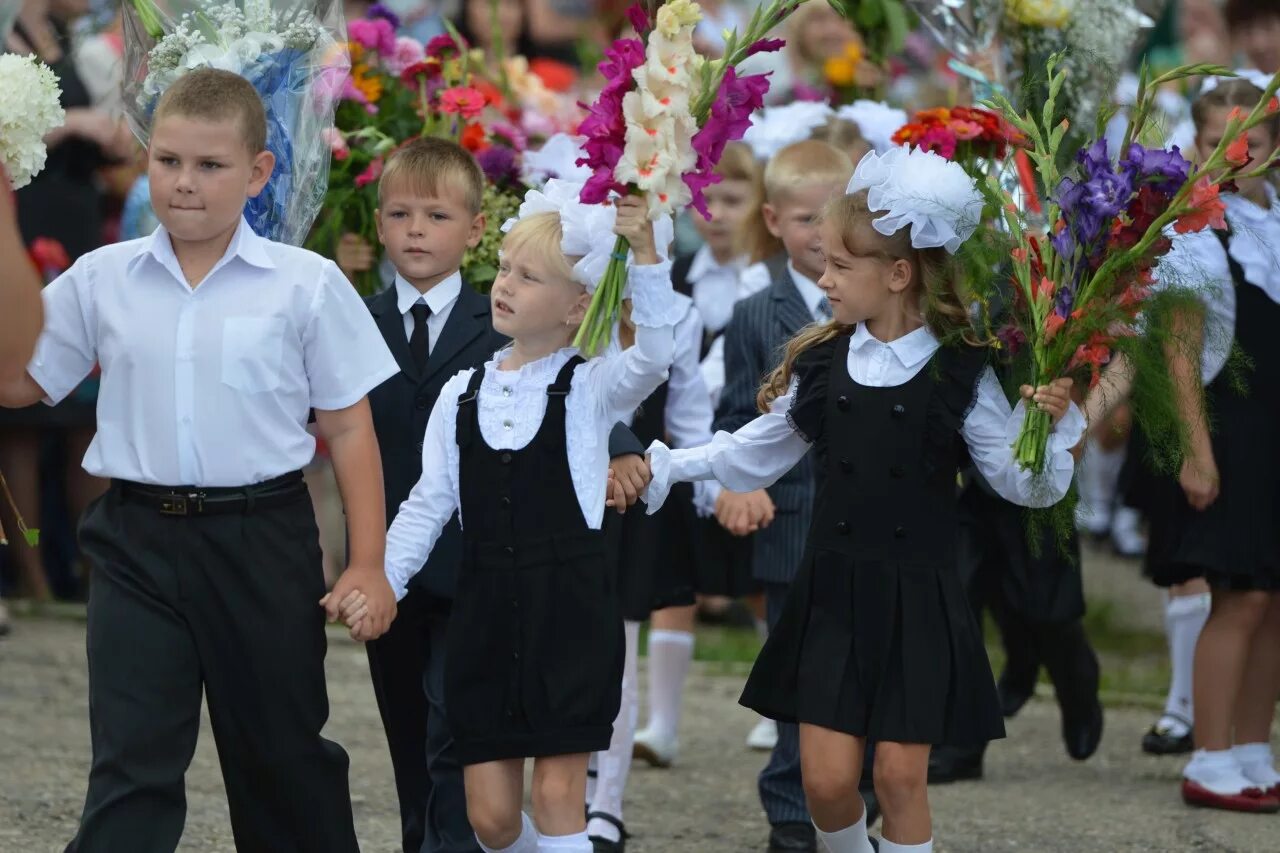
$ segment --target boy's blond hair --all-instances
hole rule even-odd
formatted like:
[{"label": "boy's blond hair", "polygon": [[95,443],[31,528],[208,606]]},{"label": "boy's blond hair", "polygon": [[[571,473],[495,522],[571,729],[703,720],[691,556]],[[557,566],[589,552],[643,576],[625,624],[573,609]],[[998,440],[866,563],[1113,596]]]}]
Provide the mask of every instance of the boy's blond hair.
[{"label": "boy's blond hair", "polygon": [[791,192],[817,185],[829,186],[838,191],[843,190],[853,172],[853,164],[846,153],[825,142],[814,140],[804,140],[787,146],[778,151],[764,168],[761,179],[757,184],[755,201],[752,212],[744,222],[744,244],[753,263],[762,261],[782,251],[782,242],[768,230],[764,220],[763,205],[767,203],[776,206],[785,202]]},{"label": "boy's blond hair", "polygon": [[481,212],[485,180],[483,172],[472,155],[455,142],[435,137],[418,137],[400,147],[386,161],[378,185],[379,203],[383,203],[387,188],[392,185],[406,186],[413,196],[438,198],[446,191],[456,191],[473,217]]},{"label": "boy's blond hair", "polygon": [[210,122],[237,121],[245,145],[251,154],[256,155],[266,149],[267,128],[265,111],[260,95],[247,80],[229,71],[209,68],[199,68],[191,71],[178,78],[161,96],[152,117],[153,129],[166,116],[178,116]]}]

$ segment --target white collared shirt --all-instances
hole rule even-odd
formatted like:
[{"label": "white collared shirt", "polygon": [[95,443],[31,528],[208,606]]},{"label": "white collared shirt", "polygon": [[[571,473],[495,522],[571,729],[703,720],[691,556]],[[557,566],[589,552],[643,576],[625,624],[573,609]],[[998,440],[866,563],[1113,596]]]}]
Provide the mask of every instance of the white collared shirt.
[{"label": "white collared shirt", "polygon": [[[1207,229],[1183,235],[1172,234],[1172,249],[1157,264],[1154,273],[1159,284],[1193,289],[1206,307],[1201,355],[1202,384],[1207,385],[1225,368],[1234,341],[1237,297],[1226,254],[1216,233]],[[1280,303],[1280,201],[1272,187],[1266,186],[1271,208],[1264,209],[1236,194],[1221,195],[1232,232],[1228,242],[1230,254],[1244,272],[1246,282],[1261,289],[1274,302]]]},{"label": "white collared shirt", "polygon": [[420,303],[426,304],[431,310],[426,322],[428,335],[428,352],[433,351],[437,340],[443,332],[449,316],[461,293],[462,281],[460,272],[456,272],[438,283],[423,294],[397,273],[394,284],[397,298],[397,307],[403,318],[406,338],[411,338],[414,324],[411,309],[413,305]]},{"label": "white collared shirt", "polygon": [[100,363],[102,374],[97,406],[97,432],[82,463],[89,474],[158,485],[237,486],[260,482],[304,467],[314,456],[315,441],[306,428],[310,409],[335,410],[350,407],[399,369],[364,304],[334,263],[311,252],[257,237],[243,219],[226,252],[195,289],[188,285],[163,226],[146,238],[107,246],[85,255],[43,291],[46,323],[28,370],[53,404],[63,399]]},{"label": "white collared shirt", "polygon": [[[718,431],[707,446],[689,450],[671,450],[657,441],[649,449],[654,477],[645,496],[653,512],[662,505],[672,483],[714,478],[733,491],[746,492],[772,485],[798,462],[811,447],[786,418],[795,391],[775,401],[770,410],[733,433]],[[1049,437],[1045,477],[1041,480],[1019,467],[1012,449],[1023,422],[1024,408],[1022,401],[1011,407],[991,367],[986,367],[980,378],[976,398],[960,430],[977,468],[1003,498],[1024,506],[1050,506],[1065,496],[1073,477],[1074,461],[1070,451],[1080,439],[1087,424],[1074,402]],[[909,381],[923,369],[940,344],[926,326],[888,343],[878,341],[861,324],[851,337],[845,368],[856,383],[873,387],[896,387]]]},{"label": "white collared shirt", "polygon": [[[674,327],[687,309],[676,301],[670,282],[670,263],[629,267],[629,283],[633,298],[632,319],[636,326],[635,345],[622,352],[615,347],[575,368],[565,403],[568,468],[583,517],[589,528],[600,529],[604,517],[609,435],[616,422],[629,415],[667,378],[674,351]],[[467,368],[450,379],[443,387],[429,419],[423,445],[423,474],[405,502],[401,505],[387,534],[385,573],[398,598],[403,597],[408,581],[422,568],[443,527],[456,511],[463,526],[467,523],[460,504],[460,453],[455,435],[459,400],[475,371]],[[493,450],[516,450],[527,446],[536,435],[546,412],[547,389],[576,350],[569,347],[513,371],[499,368],[509,352],[501,349],[486,365],[476,402],[481,439]]]},{"label": "white collared shirt", "polygon": [[809,312],[815,321],[824,321],[830,319],[829,315],[824,314],[819,310],[819,306],[826,297],[825,292],[812,280],[799,273],[790,260],[787,261],[787,269]]},{"label": "white collared shirt", "polygon": [[739,298],[739,281],[745,265],[742,258],[735,258],[725,265],[717,262],[708,246],[704,245],[694,254],[688,274],[693,301],[707,331],[714,334],[723,330],[731,318],[734,307]]}]

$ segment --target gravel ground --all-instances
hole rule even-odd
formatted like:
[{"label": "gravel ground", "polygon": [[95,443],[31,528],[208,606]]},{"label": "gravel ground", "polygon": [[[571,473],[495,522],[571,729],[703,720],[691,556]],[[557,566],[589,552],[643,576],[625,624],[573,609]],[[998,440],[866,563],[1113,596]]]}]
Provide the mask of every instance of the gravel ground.
[{"label": "gravel ground", "polygon": [[[1136,746],[1151,718],[1149,710],[1109,708],[1106,736],[1098,756],[1081,765],[1067,760],[1058,741],[1056,708],[1051,701],[1035,700],[1010,725],[1010,738],[991,747],[985,781],[934,788],[931,792],[940,853],[1030,851],[1050,853],[1088,851],[1274,851],[1280,848],[1280,816],[1249,816],[1188,810],[1176,799],[1180,760],[1146,758]],[[16,621],[15,632],[0,645],[0,852],[57,851],[73,833],[81,806],[89,756],[82,623],[76,620],[27,618]],[[689,851],[724,853],[763,850],[766,829],[755,795],[755,775],[764,758],[742,746],[753,716],[735,704],[741,679],[697,669],[690,681],[683,732],[684,749],[675,768],[665,771],[637,768],[633,775],[627,814],[634,853]],[[340,635],[332,635],[328,666],[332,713],[328,734],[349,750],[357,830],[365,851],[397,851],[397,822],[390,768],[361,649]],[[189,814],[181,851],[231,851],[226,807],[212,741],[206,725],[188,780]]]}]

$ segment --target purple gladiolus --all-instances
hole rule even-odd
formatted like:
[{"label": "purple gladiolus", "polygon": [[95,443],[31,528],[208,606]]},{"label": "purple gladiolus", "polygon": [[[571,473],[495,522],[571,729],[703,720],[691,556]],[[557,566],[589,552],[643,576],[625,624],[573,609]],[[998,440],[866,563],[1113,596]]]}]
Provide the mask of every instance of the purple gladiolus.
[{"label": "purple gladiolus", "polygon": [[776,52],[786,45],[785,39],[779,38],[762,38],[749,46],[746,53],[748,57],[759,53],[770,52]]},{"label": "purple gladiolus", "polygon": [[1191,165],[1181,153],[1177,145],[1168,151],[1161,149],[1148,149],[1137,143],[1132,143],[1125,158],[1121,163],[1121,169],[1129,174],[1135,184],[1148,183],[1159,192],[1169,195],[1176,193],[1187,180],[1190,172]]},{"label": "purple gladiolus", "polygon": [[1072,310],[1074,302],[1074,290],[1066,286],[1062,286],[1058,291],[1055,297],[1054,310],[1056,314],[1064,319],[1068,318]]},{"label": "purple gladiolus", "polygon": [[706,187],[718,182],[721,178],[713,173],[728,143],[742,138],[751,123],[750,115],[761,107],[769,86],[768,74],[737,76],[736,69],[730,65],[726,70],[715,100],[703,126],[692,138],[691,145],[699,157],[694,170],[684,175],[684,180],[691,192],[691,205],[706,219],[711,219],[703,193]]},{"label": "purple gladiolus", "polygon": [[626,13],[628,20],[637,33],[643,33],[651,28],[650,20],[645,10],[638,3],[632,5],[627,8]]}]

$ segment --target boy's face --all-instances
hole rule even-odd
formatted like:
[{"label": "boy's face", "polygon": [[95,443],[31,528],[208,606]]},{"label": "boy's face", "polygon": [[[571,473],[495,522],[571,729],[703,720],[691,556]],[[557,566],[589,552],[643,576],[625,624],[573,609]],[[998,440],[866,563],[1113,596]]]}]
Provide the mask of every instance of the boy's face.
[{"label": "boy's face", "polygon": [[695,228],[718,261],[725,262],[737,254],[735,239],[739,228],[750,208],[752,197],[752,187],[750,181],[739,179],[727,179],[708,187],[704,192],[708,208],[712,218],[708,221],[699,215],[693,217]]},{"label": "boy's face", "polygon": [[237,228],[247,199],[259,195],[274,168],[274,157],[268,150],[252,155],[245,144],[238,121],[211,121],[179,115],[166,115],[156,122],[152,132],[148,154],[148,173],[151,201],[156,215],[175,242],[198,243],[220,239]]},{"label": "boy's face", "polygon": [[817,223],[819,215],[830,199],[843,190],[843,185],[813,184],[792,189],[783,194],[776,204],[766,203],[762,207],[766,225],[771,233],[782,241],[787,254],[797,272],[814,281],[821,277],[825,268]]},{"label": "boy's face", "polygon": [[417,195],[407,186],[394,183],[384,188],[381,204],[376,216],[379,239],[399,274],[421,291],[431,287],[458,271],[466,250],[476,245],[484,234],[485,221],[483,214],[473,214],[459,191],[442,187],[438,196]]},{"label": "boy's face", "polygon": [[589,299],[583,286],[553,269],[533,252],[523,247],[513,251],[504,251],[491,292],[491,308],[493,327],[499,333],[516,340],[544,339],[566,331],[582,322]]},{"label": "boy's face", "polygon": [[1268,74],[1280,73],[1280,15],[1267,15],[1255,19],[1249,24],[1241,29],[1232,32],[1232,38],[1238,48],[1248,60],[1247,65]]},{"label": "boy's face", "polygon": [[[1209,158],[1222,140],[1228,124],[1231,108],[1225,107],[1218,107],[1207,111],[1204,123],[1196,136],[1196,149],[1202,162]],[[1249,155],[1253,161],[1251,166],[1262,164],[1275,148],[1276,142],[1269,129],[1270,125],[1265,123],[1252,128],[1247,134]],[[1247,198],[1258,200],[1265,191],[1266,175],[1237,180],[1240,194]]]}]

